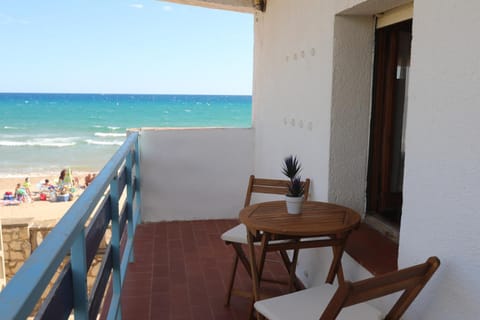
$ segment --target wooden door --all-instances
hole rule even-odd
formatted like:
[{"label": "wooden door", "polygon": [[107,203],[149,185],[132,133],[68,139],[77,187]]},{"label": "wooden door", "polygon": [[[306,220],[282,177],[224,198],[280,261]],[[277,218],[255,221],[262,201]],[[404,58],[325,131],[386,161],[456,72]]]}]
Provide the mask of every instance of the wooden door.
[{"label": "wooden door", "polygon": [[404,141],[407,85],[410,60],[411,31],[412,21],[410,20],[376,30],[376,38],[373,102],[371,126],[370,149],[369,167],[367,193],[367,211],[377,213],[394,222],[399,222],[401,214],[403,182],[404,152]]}]

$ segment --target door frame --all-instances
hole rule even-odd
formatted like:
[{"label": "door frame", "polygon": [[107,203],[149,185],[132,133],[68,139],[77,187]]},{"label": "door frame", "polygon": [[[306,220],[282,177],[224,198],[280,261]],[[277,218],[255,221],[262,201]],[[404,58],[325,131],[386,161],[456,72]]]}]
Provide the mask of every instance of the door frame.
[{"label": "door frame", "polygon": [[367,183],[367,212],[381,215],[388,211],[393,211],[397,216],[392,220],[400,219],[402,203],[402,192],[391,192],[392,149],[394,134],[394,124],[396,93],[395,87],[396,82],[398,43],[398,30],[412,32],[412,19],[376,30],[375,39],[374,77],[373,82],[371,123]]}]

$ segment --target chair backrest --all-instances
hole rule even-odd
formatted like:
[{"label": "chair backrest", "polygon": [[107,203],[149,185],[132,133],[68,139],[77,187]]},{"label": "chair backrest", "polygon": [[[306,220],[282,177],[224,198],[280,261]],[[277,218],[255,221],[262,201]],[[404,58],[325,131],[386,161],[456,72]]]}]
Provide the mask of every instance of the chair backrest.
[{"label": "chair backrest", "polygon": [[429,280],[440,265],[440,260],[436,257],[429,257],[426,262],[421,264],[364,280],[352,283],[347,281],[340,285],[321,316],[320,320],[328,320],[335,319],[343,308],[397,292],[404,291],[385,318],[389,320],[396,320],[400,318]]},{"label": "chair backrest", "polygon": [[[250,175],[244,206],[245,208],[251,204],[252,193],[272,194],[285,195],[288,193],[288,186],[289,182],[288,180],[274,179],[269,179],[257,178],[253,175]],[[310,179],[307,178],[302,182],[304,186],[304,196],[305,200],[308,200],[309,191],[310,183]]]}]

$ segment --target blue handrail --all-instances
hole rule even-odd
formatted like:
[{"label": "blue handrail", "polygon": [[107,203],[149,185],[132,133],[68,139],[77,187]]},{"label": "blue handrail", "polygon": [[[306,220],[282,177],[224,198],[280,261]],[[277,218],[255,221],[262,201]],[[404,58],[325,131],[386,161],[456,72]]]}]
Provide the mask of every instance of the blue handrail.
[{"label": "blue handrail", "polygon": [[[140,218],[140,197],[139,180],[140,174],[138,132],[131,132],[123,144],[79,198],[72,206],[11,280],[0,294],[0,319],[23,319],[29,316],[57,270],[70,252],[71,258],[63,273],[52,290],[70,288],[67,292],[72,295],[63,300],[65,310],[63,316],[67,317],[73,307],[76,319],[87,319],[94,316],[91,307],[98,304],[93,302],[99,294],[104,295],[106,284],[102,279],[108,279],[108,273],[112,273],[113,294],[109,311],[108,318],[116,319],[121,318],[120,294],[128,261],[133,261],[133,242],[136,225]],[[86,285],[87,273],[94,253],[98,247],[98,243],[110,221],[112,226],[112,238],[104,256],[101,271],[98,276],[94,289],[100,288],[101,292],[92,291],[88,298]],[[123,210],[120,209],[120,198],[126,186],[126,203]],[[120,247],[126,223],[128,226],[125,246]],[[49,301],[55,301],[54,293]],[[43,306],[43,310],[48,310],[48,306]]]}]

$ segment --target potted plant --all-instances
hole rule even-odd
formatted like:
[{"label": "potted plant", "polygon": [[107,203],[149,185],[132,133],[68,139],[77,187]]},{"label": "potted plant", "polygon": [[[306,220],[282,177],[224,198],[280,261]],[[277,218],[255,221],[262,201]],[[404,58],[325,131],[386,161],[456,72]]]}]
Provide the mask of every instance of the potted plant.
[{"label": "potted plant", "polygon": [[285,198],[287,207],[287,212],[291,214],[299,214],[303,203],[304,185],[301,181],[301,178],[299,174],[302,169],[302,167],[298,160],[295,156],[290,155],[284,159],[284,163],[282,169],[283,174],[289,178],[288,191],[289,191]]}]

